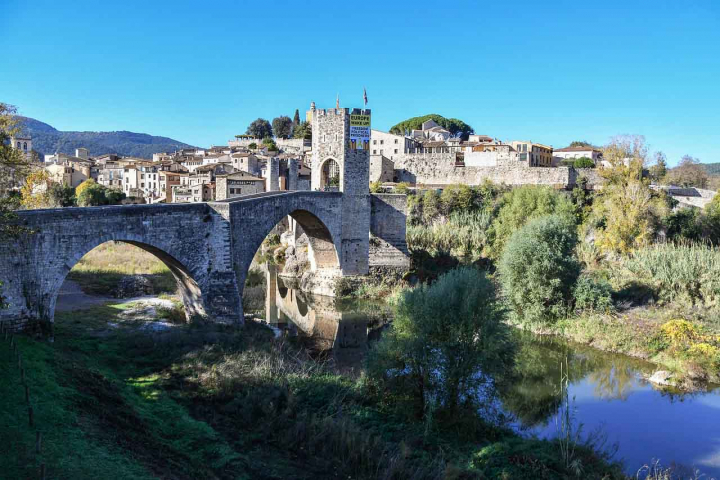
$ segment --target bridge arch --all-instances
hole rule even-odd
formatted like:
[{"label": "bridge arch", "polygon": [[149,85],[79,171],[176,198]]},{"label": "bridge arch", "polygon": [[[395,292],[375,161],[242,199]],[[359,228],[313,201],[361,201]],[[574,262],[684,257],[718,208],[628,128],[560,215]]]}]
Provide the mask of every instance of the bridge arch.
[{"label": "bridge arch", "polygon": [[176,281],[179,293],[183,301],[187,319],[199,316],[207,316],[204,305],[202,289],[196,278],[200,272],[195,272],[184,263],[168,252],[172,250],[168,245],[164,245],[139,235],[129,234],[108,234],[89,239],[69,253],[50,274],[50,287],[47,291],[47,297],[44,302],[47,310],[46,319],[54,322],[54,315],[59,291],[71,270],[84,256],[97,247],[112,241],[122,242],[139,248],[151,254],[160,260],[169,269]]}]

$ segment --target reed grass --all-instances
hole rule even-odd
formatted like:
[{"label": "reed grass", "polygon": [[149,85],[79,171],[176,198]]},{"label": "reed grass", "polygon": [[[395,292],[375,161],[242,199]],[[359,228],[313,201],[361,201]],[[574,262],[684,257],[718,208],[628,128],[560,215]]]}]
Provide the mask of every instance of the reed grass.
[{"label": "reed grass", "polygon": [[488,240],[487,234],[492,218],[491,212],[486,211],[479,212],[456,212],[447,217],[441,217],[437,219],[430,225],[410,225],[407,229],[407,239],[408,247],[412,250],[424,250],[432,252],[439,252],[456,253],[463,256],[474,255],[480,255]]}]

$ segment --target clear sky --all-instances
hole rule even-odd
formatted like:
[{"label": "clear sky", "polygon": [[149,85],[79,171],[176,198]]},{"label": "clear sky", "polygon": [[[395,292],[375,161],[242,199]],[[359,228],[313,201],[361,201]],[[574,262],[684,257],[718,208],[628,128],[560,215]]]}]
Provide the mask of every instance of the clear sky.
[{"label": "clear sky", "polygon": [[305,1],[281,2],[124,0],[114,1],[0,0],[0,100],[18,106],[20,113],[44,121],[61,130],[127,130],[166,136],[200,146],[224,143],[258,117],[292,116],[296,107],[303,113],[314,100],[319,108],[334,108],[337,93],[343,107],[362,106],[362,89],[366,86],[375,127],[383,130],[408,117],[432,113],[463,119],[479,132],[506,140],[525,139],[561,148],[576,139],[603,144],[614,134],[644,134],[652,149],[664,151],[673,165],[686,153],[708,162],[720,162],[720,0],[674,1],[657,0],[441,2],[406,1]]}]

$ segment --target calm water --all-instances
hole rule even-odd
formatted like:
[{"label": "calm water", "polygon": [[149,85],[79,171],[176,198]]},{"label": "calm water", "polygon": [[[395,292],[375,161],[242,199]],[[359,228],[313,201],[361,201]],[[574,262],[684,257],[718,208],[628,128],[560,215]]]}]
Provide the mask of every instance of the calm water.
[{"label": "calm water", "polygon": [[[581,436],[597,431],[606,438],[607,445],[617,444],[616,458],[623,460],[628,473],[633,474],[644,465],[658,458],[665,466],[676,463],[688,468],[696,468],[709,478],[720,478],[720,389],[702,393],[686,394],[659,391],[643,379],[655,370],[652,365],[623,356],[609,354],[556,339],[540,338],[524,334],[518,336],[520,347],[517,359],[519,378],[502,397],[502,408],[516,418],[515,427],[526,434],[547,438],[557,435],[556,416],[565,408],[560,391],[562,365],[566,364],[569,373],[568,396],[576,427],[582,425]],[[359,371],[369,343],[377,339],[390,318],[390,312],[383,306],[371,304],[335,303],[334,299],[304,294],[288,283],[268,278],[269,293],[265,302],[265,316],[281,335],[297,336],[317,357],[332,358],[343,373],[353,374]]]}]

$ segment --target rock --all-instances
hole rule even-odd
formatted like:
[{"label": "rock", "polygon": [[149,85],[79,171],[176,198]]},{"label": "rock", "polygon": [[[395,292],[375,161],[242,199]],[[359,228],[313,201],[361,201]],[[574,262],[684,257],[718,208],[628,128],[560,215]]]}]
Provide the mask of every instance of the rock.
[{"label": "rock", "polygon": [[648,381],[656,385],[663,386],[674,386],[675,384],[674,376],[670,371],[660,370],[653,373],[653,375],[648,378]]}]

